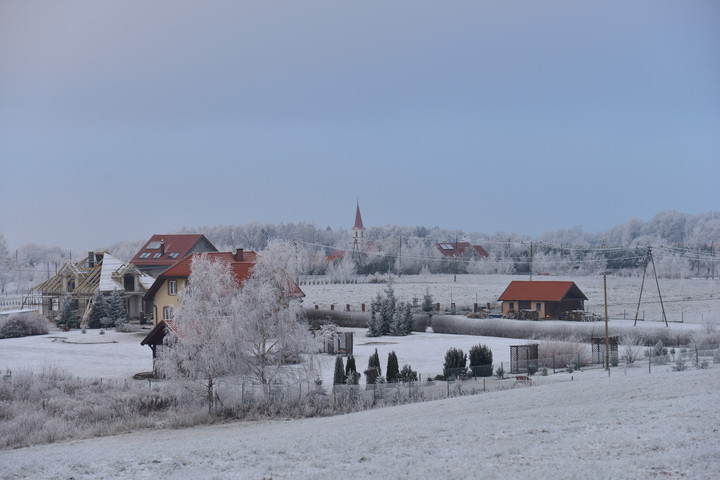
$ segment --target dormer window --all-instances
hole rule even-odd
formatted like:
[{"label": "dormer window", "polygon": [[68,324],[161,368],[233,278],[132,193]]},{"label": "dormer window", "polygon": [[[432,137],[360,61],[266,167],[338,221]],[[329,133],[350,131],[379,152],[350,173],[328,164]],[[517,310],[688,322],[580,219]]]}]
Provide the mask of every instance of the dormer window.
[{"label": "dormer window", "polygon": [[142,259],[146,259],[150,257],[151,253],[149,252],[145,252],[141,254],[140,254],[139,258]]},{"label": "dormer window", "polygon": [[158,252],[153,255],[153,258],[156,259],[160,258],[162,255],[162,253]]},{"label": "dormer window", "polygon": [[179,252],[172,252],[168,254],[168,257],[172,259],[177,259],[179,256]]},{"label": "dormer window", "polygon": [[146,247],[146,249],[154,249],[152,250],[160,249],[161,245],[162,242],[158,241],[151,241]]}]

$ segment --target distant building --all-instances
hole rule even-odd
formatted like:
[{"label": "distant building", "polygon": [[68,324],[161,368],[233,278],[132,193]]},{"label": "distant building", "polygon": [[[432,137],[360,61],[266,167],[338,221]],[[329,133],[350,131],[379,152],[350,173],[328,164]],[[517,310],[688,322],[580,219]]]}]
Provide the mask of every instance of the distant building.
[{"label": "distant building", "polygon": [[[185,289],[191,272],[191,261],[197,254],[191,254],[159,275],[145,295],[144,299],[155,324],[163,320],[170,320],[173,316],[173,311],[176,306],[179,293]],[[240,287],[249,276],[256,261],[256,253],[238,248],[234,253],[228,252],[206,252],[210,259],[216,259],[228,262]]]},{"label": "distant building", "polygon": [[126,309],[130,318],[139,318],[143,309],[142,299],[147,289],[153,284],[154,278],[142,272],[134,265],[122,262],[106,252],[89,252],[87,258],[75,263],[68,263],[63,266],[56,275],[32,288],[31,291],[40,294],[42,298],[42,312],[48,319],[53,320],[59,315],[63,297],[68,296],[76,300],[79,314],[84,317],[88,314],[92,299],[97,291],[109,294],[116,290],[120,292],[126,301]]},{"label": "distant building", "polygon": [[465,253],[467,249],[472,248],[476,256],[486,258],[490,255],[488,253],[481,245],[472,245],[468,242],[441,242],[434,245],[444,257],[460,257]]},{"label": "distant building", "polygon": [[584,310],[584,302],[587,298],[574,282],[568,281],[512,281],[498,299],[502,304],[502,312],[507,317],[516,317],[516,312],[527,311],[536,311],[538,319],[558,319],[567,312],[575,310]]},{"label": "distant building", "polygon": [[178,235],[154,234],[129,262],[145,273],[156,278],[164,271],[183,260],[192,253],[209,252],[217,252],[217,248],[202,234],[182,234]]}]

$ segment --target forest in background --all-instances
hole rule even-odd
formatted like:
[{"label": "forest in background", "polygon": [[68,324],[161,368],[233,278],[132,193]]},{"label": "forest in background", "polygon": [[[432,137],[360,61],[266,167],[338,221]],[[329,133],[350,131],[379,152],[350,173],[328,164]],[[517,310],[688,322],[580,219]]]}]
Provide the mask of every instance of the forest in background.
[{"label": "forest in background", "polygon": [[[720,212],[712,211],[695,215],[663,210],[647,221],[633,219],[601,233],[585,233],[580,226],[545,233],[537,237],[501,232],[490,234],[421,226],[409,227],[393,225],[367,227],[364,233],[365,253],[359,264],[348,257],[329,265],[325,257],[334,251],[352,251],[352,231],[342,229],[320,228],[309,223],[265,224],[254,222],[238,225],[184,227],[167,234],[202,233],[222,252],[242,247],[247,250],[262,251],[272,239],[295,241],[302,260],[303,274],[327,275],[340,282],[357,275],[439,273],[498,273],[505,274],[533,272],[539,274],[586,275],[609,271],[624,275],[639,275],[647,260],[648,247],[652,247],[653,259],[659,276],[667,278],[703,277],[712,278],[720,274],[717,264],[717,249],[720,245]],[[4,235],[0,232],[0,293],[21,293],[52,275],[66,262],[83,258],[88,252],[72,252],[56,247],[29,243],[9,252]],[[469,242],[474,245],[482,245],[489,254],[487,258],[476,257],[470,250],[459,259],[445,259],[434,245],[440,243]],[[133,240],[123,240],[94,249],[105,251],[124,261],[128,262],[154,232],[149,232],[147,236]]]}]

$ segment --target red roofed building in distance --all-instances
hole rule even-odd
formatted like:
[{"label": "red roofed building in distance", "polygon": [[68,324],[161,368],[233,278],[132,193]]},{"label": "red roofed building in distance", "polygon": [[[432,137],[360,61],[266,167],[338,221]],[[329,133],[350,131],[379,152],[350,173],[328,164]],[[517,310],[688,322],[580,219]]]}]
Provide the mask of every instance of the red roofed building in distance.
[{"label": "red roofed building in distance", "polygon": [[565,313],[574,310],[584,310],[584,302],[587,298],[574,282],[568,281],[512,281],[498,299],[502,304],[502,311],[505,317],[514,317],[516,312],[530,310],[537,311],[539,319],[557,319]]},{"label": "red roofed building in distance", "polygon": [[142,272],[156,278],[164,271],[183,260],[192,253],[211,252],[217,252],[217,248],[202,234],[181,234],[177,235],[167,234],[154,234],[129,262],[134,265]]},{"label": "red roofed building in distance", "polygon": [[434,244],[436,247],[444,257],[459,257],[463,255],[469,247],[470,248],[474,249],[475,256],[485,258],[489,256],[488,252],[480,245],[472,245],[468,242],[442,242]]}]

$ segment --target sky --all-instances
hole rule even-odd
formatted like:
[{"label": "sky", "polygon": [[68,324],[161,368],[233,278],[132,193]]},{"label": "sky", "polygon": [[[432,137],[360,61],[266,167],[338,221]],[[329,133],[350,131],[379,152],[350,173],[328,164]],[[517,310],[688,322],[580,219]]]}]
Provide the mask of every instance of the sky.
[{"label": "sky", "polygon": [[441,2],[399,0],[391,2],[315,1],[65,1],[1,0],[0,5],[0,228],[11,249],[28,242],[84,249],[202,225],[308,222],[322,228],[351,229],[358,200],[366,227],[377,225],[431,226],[490,234],[501,231],[531,235],[580,225],[587,232],[603,231],[633,218],[648,219],[663,209],[693,214],[719,209],[720,135],[720,5],[715,1],[465,1]]}]

